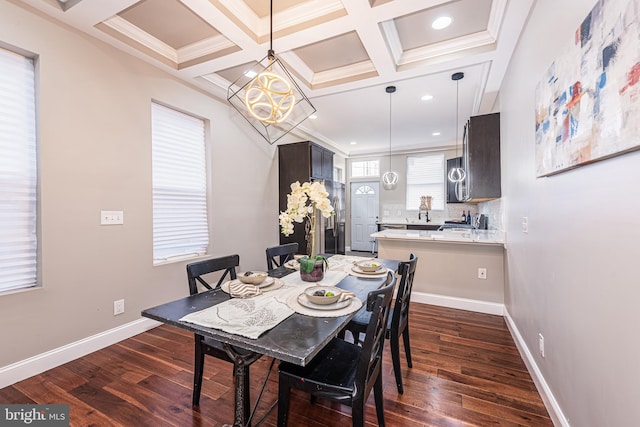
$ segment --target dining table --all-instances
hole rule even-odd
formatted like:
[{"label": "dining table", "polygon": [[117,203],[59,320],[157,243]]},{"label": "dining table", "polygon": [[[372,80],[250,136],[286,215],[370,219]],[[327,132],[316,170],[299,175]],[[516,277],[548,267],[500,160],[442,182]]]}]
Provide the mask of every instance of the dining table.
[{"label": "dining table", "polygon": [[[339,334],[360,308],[365,306],[368,293],[383,286],[387,274],[359,274],[351,272],[353,263],[370,258],[339,255],[328,256],[328,268],[324,277],[332,277],[336,283],[329,283],[345,291],[352,293],[354,301],[361,304],[356,310],[344,315],[333,314],[329,311],[316,311],[312,313],[304,310],[294,311],[283,320],[256,337],[238,333],[188,321],[190,317],[220,307],[232,298],[230,294],[219,287],[143,310],[141,316],[148,318],[217,340],[223,344],[225,350],[234,361],[234,427],[244,427],[250,424],[253,415],[249,411],[250,406],[248,388],[249,382],[248,369],[243,369],[264,355],[283,361],[305,366],[335,337]],[[299,271],[285,266],[281,266],[267,272],[271,278],[287,281],[289,292],[299,293],[316,283],[301,281]],[[396,272],[400,261],[387,259],[376,259],[382,266],[385,272],[389,271]],[[325,284],[322,279],[318,284]]]}]

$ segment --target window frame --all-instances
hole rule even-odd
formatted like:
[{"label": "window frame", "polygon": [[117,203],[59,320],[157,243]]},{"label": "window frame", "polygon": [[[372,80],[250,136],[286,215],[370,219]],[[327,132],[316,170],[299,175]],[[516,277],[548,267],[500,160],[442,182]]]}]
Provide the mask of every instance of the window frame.
[{"label": "window frame", "polygon": [[[24,66],[24,74],[10,76],[8,71],[5,75],[8,85],[12,89],[21,88],[27,90],[19,94],[14,104],[7,103],[6,107],[11,113],[3,112],[0,121],[7,120],[6,124],[13,120],[23,127],[14,133],[6,132],[2,134],[7,138],[0,142],[0,151],[13,152],[15,156],[1,156],[7,159],[14,159],[16,163],[12,169],[7,161],[0,170],[6,172],[7,192],[9,196],[5,207],[17,208],[18,214],[12,217],[6,216],[1,220],[5,223],[10,223],[12,231],[23,230],[21,233],[11,234],[7,240],[0,239],[1,248],[12,254],[21,253],[21,257],[4,261],[0,268],[3,274],[0,285],[0,295],[8,294],[42,288],[40,264],[41,257],[40,202],[40,159],[38,107],[38,55],[0,42],[0,55],[2,55],[3,70],[19,70]],[[25,190],[20,198],[15,189],[21,187],[20,181]],[[12,146],[11,137],[16,138],[18,145]],[[11,170],[17,173],[13,180],[9,175]],[[19,246],[20,252],[14,249],[16,241],[20,242]],[[2,96],[5,101],[13,99],[9,96]],[[12,129],[9,125],[4,129]],[[7,209],[8,213],[15,209]],[[0,237],[9,235],[3,233]],[[4,272],[8,272],[5,279]],[[0,175],[0,188],[2,186]],[[15,67],[10,66],[14,62]]]},{"label": "window frame", "polygon": [[[433,197],[432,202],[432,211],[442,211],[446,210],[446,186],[445,177],[446,161],[444,152],[438,153],[428,153],[417,155],[411,155],[406,157],[406,178],[405,209],[408,211],[415,211],[419,210],[420,202],[419,195],[417,197],[411,189],[412,186],[438,186],[440,194],[419,194],[421,195],[429,195]],[[415,162],[418,159],[424,159],[426,158],[438,158],[439,164],[439,170],[431,174],[434,180],[422,183],[412,183],[411,172],[412,167],[411,162]],[[411,200],[411,206],[409,203]]]},{"label": "window frame", "polygon": [[[375,178],[380,177],[380,159],[372,159],[370,160],[353,160],[351,161],[349,173],[351,178],[358,178],[356,179],[365,178]],[[354,175],[354,165],[359,164],[359,163],[363,164],[363,175]],[[366,172],[371,169],[374,169],[375,173],[371,173],[367,174]],[[370,168],[372,164],[376,164],[376,168]]]},{"label": "window frame", "polygon": [[[154,266],[203,257],[210,251],[210,202],[209,181],[210,183],[208,148],[208,134],[209,120],[152,99],[151,112],[151,128],[152,134],[151,141],[152,171],[152,228],[153,246],[152,257]],[[201,221],[197,234],[202,240],[200,244],[194,245],[195,249],[191,251],[177,251],[173,254],[160,254],[156,245],[158,220],[157,202],[156,193],[158,189],[156,179],[157,166],[156,162],[154,140],[156,126],[154,114],[171,114],[177,119],[183,119],[187,121],[197,122],[201,127],[201,133],[197,136],[203,138],[198,143],[198,154],[191,153],[191,160],[196,161],[196,165],[183,166],[176,173],[189,171],[181,176],[180,181],[181,185],[195,185],[187,175],[192,175],[193,167],[199,170],[198,181],[200,186],[197,191],[186,192],[188,197],[197,194],[196,198],[200,198],[199,207],[199,216]],[[172,166],[176,166],[182,158],[177,162],[176,157],[188,155],[189,151],[182,148],[167,156]],[[191,215],[198,211],[198,209],[191,208],[184,211]],[[184,196],[184,192],[169,191],[168,193],[176,193]],[[189,131],[185,129],[180,132],[181,137]]]}]

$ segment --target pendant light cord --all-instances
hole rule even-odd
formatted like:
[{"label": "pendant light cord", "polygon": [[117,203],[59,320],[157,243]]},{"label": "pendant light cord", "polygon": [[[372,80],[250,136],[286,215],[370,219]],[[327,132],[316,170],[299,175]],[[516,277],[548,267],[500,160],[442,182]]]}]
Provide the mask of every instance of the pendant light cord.
[{"label": "pendant light cord", "polygon": [[389,92],[389,171],[391,171],[391,151],[392,131],[392,101],[391,97],[393,92]]},{"label": "pendant light cord", "polygon": [[459,80],[457,80],[456,83],[456,157],[458,157],[458,148],[459,146],[458,141],[459,113]]},{"label": "pendant light cord", "polygon": [[275,55],[273,49],[273,0],[271,0],[270,3],[270,47],[268,52],[268,56],[271,60],[274,59]]}]

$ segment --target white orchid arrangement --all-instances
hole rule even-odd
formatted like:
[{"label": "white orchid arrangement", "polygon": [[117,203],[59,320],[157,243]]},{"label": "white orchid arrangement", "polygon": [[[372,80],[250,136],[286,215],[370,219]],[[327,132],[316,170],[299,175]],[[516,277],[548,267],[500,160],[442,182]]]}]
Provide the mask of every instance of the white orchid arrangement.
[{"label": "white orchid arrangement", "polygon": [[315,210],[318,209],[324,218],[328,218],[334,214],[334,210],[328,197],[329,193],[327,192],[323,182],[319,181],[301,183],[297,181],[291,184],[291,193],[287,195],[287,210],[279,214],[279,222],[282,234],[288,236],[294,232],[294,222],[301,223],[308,219],[307,238],[311,240],[311,257],[315,254],[314,240],[315,222]]}]

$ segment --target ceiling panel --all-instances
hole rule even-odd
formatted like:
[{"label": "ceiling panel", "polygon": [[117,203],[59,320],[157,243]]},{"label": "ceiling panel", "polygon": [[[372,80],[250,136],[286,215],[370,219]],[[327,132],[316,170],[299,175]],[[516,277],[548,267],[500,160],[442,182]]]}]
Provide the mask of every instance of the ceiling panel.
[{"label": "ceiling panel", "polygon": [[196,14],[186,7],[179,0],[145,0],[137,3],[133,6],[119,13],[119,16],[145,32],[170,46],[175,50],[204,39],[219,35],[219,33]]},{"label": "ceiling panel", "polygon": [[316,73],[362,62],[370,60],[363,45],[356,32],[353,31],[348,33],[337,36],[293,50],[294,53],[310,68],[312,72]]},{"label": "ceiling panel", "polygon": [[[487,29],[492,0],[459,0],[435,7],[399,17],[394,20],[403,49],[407,50],[442,42],[482,31]],[[453,17],[453,21],[449,27],[441,30],[434,30],[431,25],[435,19],[443,16]]]}]

